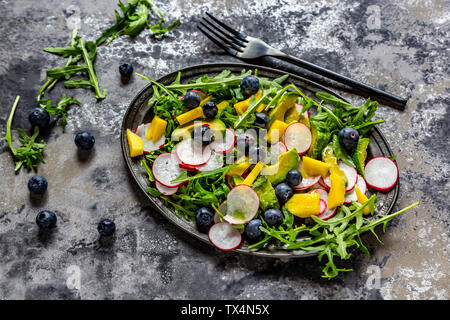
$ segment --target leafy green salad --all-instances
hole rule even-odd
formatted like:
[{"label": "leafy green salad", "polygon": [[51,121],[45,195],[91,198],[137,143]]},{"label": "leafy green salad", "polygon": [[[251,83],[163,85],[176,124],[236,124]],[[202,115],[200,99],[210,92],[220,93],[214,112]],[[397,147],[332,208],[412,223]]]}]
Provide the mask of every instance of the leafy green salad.
[{"label": "leafy green salad", "polygon": [[165,85],[143,75],[135,73],[152,83],[153,93],[148,103],[152,121],[127,130],[128,149],[131,157],[136,157],[148,175],[149,184],[147,190],[151,195],[160,199],[178,215],[193,222],[199,232],[207,233],[212,245],[227,252],[238,248],[248,250],[299,250],[317,253],[323,277],[330,279],[349,269],[336,266],[336,258],[349,259],[354,245],[369,254],[361,239],[363,233],[370,231],[378,238],[374,229],[381,224],[384,231],[387,223],[396,216],[416,206],[418,202],[394,213],[382,215],[377,208],[377,192],[387,192],[396,186],[399,176],[399,171],[394,159],[387,157],[371,157],[369,131],[384,120],[373,120],[378,103],[369,99],[362,106],[355,106],[327,92],[317,92],[315,99],[307,96],[293,83],[288,83],[288,74],[274,79],[259,76],[257,69],[234,74],[229,69],[214,75],[204,75],[197,79],[183,83],[181,72],[172,83]]}]

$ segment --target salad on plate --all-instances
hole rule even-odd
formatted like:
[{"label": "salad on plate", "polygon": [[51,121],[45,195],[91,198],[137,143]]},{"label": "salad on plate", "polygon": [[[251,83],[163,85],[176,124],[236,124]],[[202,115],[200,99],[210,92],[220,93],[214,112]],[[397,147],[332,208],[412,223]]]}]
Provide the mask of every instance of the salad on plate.
[{"label": "salad on plate", "polygon": [[394,159],[387,157],[369,157],[370,129],[385,121],[373,119],[379,103],[369,99],[361,106],[355,106],[327,92],[317,92],[314,101],[292,83],[287,83],[288,75],[273,79],[259,76],[257,69],[234,74],[229,69],[214,75],[204,75],[196,80],[183,83],[181,71],[172,83],[165,85],[143,75],[135,73],[151,82],[153,94],[147,103],[153,119],[134,128],[126,128],[129,156],[137,159],[148,174],[148,194],[159,198],[179,216],[194,223],[199,232],[206,233],[211,243],[219,249],[226,251],[242,248],[249,250],[298,250],[317,253],[319,261],[323,261],[322,276],[329,279],[348,269],[337,267],[335,258],[348,259],[351,255],[350,248],[354,246],[369,254],[361,239],[361,234],[370,231],[378,238],[374,230],[379,225],[385,226],[393,218],[419,204],[413,204],[395,213],[381,215],[377,207],[377,192],[388,192],[396,186],[400,173]]}]

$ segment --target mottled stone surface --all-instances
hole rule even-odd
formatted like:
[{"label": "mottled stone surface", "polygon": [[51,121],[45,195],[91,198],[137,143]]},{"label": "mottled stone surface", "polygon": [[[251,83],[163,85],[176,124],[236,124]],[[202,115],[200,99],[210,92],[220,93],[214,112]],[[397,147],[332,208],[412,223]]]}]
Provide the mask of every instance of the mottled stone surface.
[{"label": "mottled stone surface", "polygon": [[[441,0],[305,1],[170,0],[159,2],[169,21],[181,16],[182,24],[164,40],[152,39],[147,30],[134,38],[120,36],[108,46],[99,48],[96,64],[101,88],[108,88],[108,98],[97,103],[91,90],[79,89],[67,90],[60,84],[47,96],[57,100],[64,92],[73,95],[84,104],[70,110],[66,131],[56,126],[46,138],[45,163],[37,171],[48,178],[49,189],[45,197],[39,200],[30,198],[26,184],[32,173],[24,170],[15,175],[13,160],[3,141],[0,150],[0,299],[331,299],[448,299],[449,277],[449,119],[449,2]],[[393,221],[380,237],[384,245],[379,244],[372,236],[366,237],[371,256],[367,257],[357,251],[342,266],[355,269],[330,281],[321,279],[316,257],[288,261],[256,258],[230,253],[222,253],[178,230],[153,209],[127,173],[118,140],[122,116],[134,95],[146,85],[146,81],[135,77],[127,86],[120,83],[118,64],[124,60],[132,61],[136,71],[156,78],[179,68],[199,63],[237,60],[224,54],[199,34],[195,25],[206,10],[285,51],[409,99],[406,110],[402,112],[381,105],[377,117],[387,121],[380,126],[392,146],[401,170],[398,209],[420,200],[419,207]],[[29,128],[26,112],[34,105],[38,89],[45,80],[45,70],[63,64],[64,59],[42,52],[44,47],[66,45],[75,24],[86,39],[94,39],[114,21],[115,1],[0,0],[0,133],[4,135],[8,113],[16,95],[22,96],[13,127]],[[74,133],[82,129],[91,130],[96,138],[95,152],[87,159],[80,159],[73,143]],[[39,234],[34,221],[37,212],[46,207],[58,214],[58,228],[50,235]],[[101,217],[114,218],[118,228],[114,242],[99,244],[95,226]],[[370,277],[380,267],[380,287],[374,287]],[[71,280],[79,269],[82,285],[78,290]],[[352,102],[361,103],[363,98],[347,95]]]}]

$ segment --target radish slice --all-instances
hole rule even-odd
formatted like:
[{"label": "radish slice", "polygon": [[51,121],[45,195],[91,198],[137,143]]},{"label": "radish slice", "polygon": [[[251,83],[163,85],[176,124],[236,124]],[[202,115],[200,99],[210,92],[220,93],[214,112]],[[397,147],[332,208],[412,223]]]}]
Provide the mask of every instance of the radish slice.
[{"label": "radish slice", "polygon": [[317,188],[319,189],[314,189],[308,192],[309,193],[319,193],[320,195],[320,199],[325,201],[326,204],[328,201],[328,192],[325,190],[321,188]]},{"label": "radish slice", "polygon": [[311,146],[312,142],[312,137],[311,132],[307,126],[302,123],[294,122],[289,125],[286,129],[283,135],[283,139],[286,146],[289,151],[295,147],[299,155],[303,155],[308,151]]},{"label": "radish slice", "polygon": [[246,185],[238,185],[231,190],[228,194],[227,199],[227,213],[224,217],[224,219],[231,224],[243,224],[248,222],[254,218],[258,212],[260,200],[256,192],[250,187]]},{"label": "radish slice", "polygon": [[[319,193],[320,195],[320,207],[321,209],[319,214],[317,217],[323,220],[326,220],[330,218],[336,213],[337,209],[337,208],[332,209],[328,209],[328,204],[327,206],[328,200],[328,192],[321,188],[317,188],[319,189],[314,189],[308,192],[309,193]],[[325,210],[322,209],[323,205],[325,206]]]},{"label": "radish slice", "polygon": [[318,184],[327,189],[328,191],[329,187],[327,185],[326,183],[325,185],[324,179],[321,177],[318,182]]},{"label": "radish slice", "polygon": [[[353,189],[345,194],[344,202],[345,204],[349,204],[353,201],[357,201],[357,195],[355,190],[353,187]],[[361,175],[358,174],[357,179],[356,185],[361,191],[364,195],[367,191],[367,187],[366,183]]]},{"label": "radish slice", "polygon": [[319,214],[317,217],[322,220],[327,220],[334,216],[337,211],[337,207],[333,209],[328,209],[328,206],[327,209],[323,214]]},{"label": "radish slice", "polygon": [[283,142],[280,141],[271,146],[270,151],[268,154],[268,162],[265,163],[268,164],[274,164],[278,162],[279,156],[283,153],[287,152],[288,150],[286,146]]},{"label": "radish slice", "polygon": [[365,178],[367,185],[378,191],[387,191],[393,188],[396,184],[398,180],[399,175],[399,171],[397,166],[395,162],[390,159],[386,157],[375,157],[369,161],[366,165],[364,170]]},{"label": "radish slice", "polygon": [[319,212],[319,216],[322,215],[326,212],[327,208],[327,203],[322,199],[320,199]]},{"label": "radish slice", "polygon": [[162,185],[169,188],[174,188],[182,185],[185,182],[174,184],[172,184],[171,181],[178,177],[184,170],[179,167],[178,158],[174,154],[168,153],[163,153],[156,158],[153,163],[152,170],[153,175],[156,181]]},{"label": "radish slice", "polygon": [[238,229],[235,228],[230,224],[226,222],[221,222],[213,225],[210,229],[208,235],[211,242],[215,247],[221,250],[226,251],[230,251],[236,249],[241,244],[242,238],[241,234]]},{"label": "radish slice", "polygon": [[200,171],[210,171],[221,168],[224,165],[223,156],[222,154],[219,154],[213,151],[212,152],[210,159],[204,165],[197,167],[197,170]]},{"label": "radish slice", "polygon": [[153,151],[157,150],[161,148],[165,145],[165,139],[166,139],[165,135],[161,136],[162,137],[155,142],[151,140],[147,140],[146,138],[146,134],[149,127],[151,123],[146,123],[148,124],[142,124],[137,127],[135,131],[135,135],[136,134],[140,137],[143,142],[143,147],[144,153],[149,153]]},{"label": "radish slice", "polygon": [[233,148],[235,144],[236,139],[236,135],[232,129],[227,128],[225,131],[225,139],[221,136],[215,140],[210,144],[211,149],[218,153],[226,153],[230,152]]},{"label": "radish slice", "polygon": [[186,164],[179,163],[179,167],[183,170],[186,170],[192,172],[196,172],[198,171],[196,167],[192,166],[184,165]]},{"label": "radish slice", "polygon": [[179,160],[183,165],[191,167],[195,167],[204,165],[208,161],[211,156],[211,149],[209,145],[205,147],[195,145],[193,139],[186,139],[179,142],[176,146],[176,154]]},{"label": "radish slice", "polygon": [[174,194],[178,191],[178,187],[170,187],[170,188],[163,185],[157,181],[155,181],[156,188],[160,191],[162,195],[167,196],[173,195]]},{"label": "radish slice", "polygon": [[[347,178],[348,182],[347,186],[345,191],[347,192],[352,191],[356,183],[358,176],[357,172],[355,168],[349,166],[341,161],[338,162],[338,167],[343,171]],[[323,180],[328,189],[331,188],[331,183],[330,176],[328,176]]]},{"label": "radish slice", "polygon": [[214,222],[215,223],[219,223],[221,222],[219,214],[217,212],[218,211],[222,214],[222,216],[226,215],[227,209],[227,202],[226,200],[222,202],[217,209],[217,210],[215,213],[213,218]]},{"label": "radish slice", "polygon": [[[297,186],[293,186],[293,189],[297,191],[301,191],[310,188],[317,183],[318,183],[321,177],[322,176],[310,176],[312,177],[303,178],[301,182]],[[298,171],[301,171],[302,167],[302,161],[299,161],[298,167]]]}]

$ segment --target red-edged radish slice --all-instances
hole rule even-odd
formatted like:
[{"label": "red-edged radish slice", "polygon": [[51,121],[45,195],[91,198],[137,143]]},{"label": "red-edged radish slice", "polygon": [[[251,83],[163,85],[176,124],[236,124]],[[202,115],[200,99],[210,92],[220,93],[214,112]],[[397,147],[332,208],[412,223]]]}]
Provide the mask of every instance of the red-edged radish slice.
[{"label": "red-edged radish slice", "polygon": [[317,217],[322,220],[327,220],[334,216],[337,211],[337,207],[332,209],[328,209],[328,206],[327,209],[323,214],[319,214]]},{"label": "red-edged radish slice", "polygon": [[[317,183],[318,183],[321,177],[322,176],[310,176],[312,177],[303,178],[301,182],[297,186],[293,186],[293,189],[297,191],[300,191],[305,190],[312,187],[313,186]],[[302,167],[302,161],[299,161],[298,167],[298,171],[301,171]]]},{"label": "red-edged radish slice", "polygon": [[211,155],[211,149],[209,145],[204,147],[195,145],[193,139],[186,139],[179,142],[176,146],[176,154],[180,162],[184,165],[190,167],[195,167],[204,165],[210,159]]},{"label": "red-edged radish slice", "polygon": [[260,200],[256,192],[250,187],[246,185],[237,185],[228,193],[227,198],[227,212],[225,216],[224,215],[224,220],[232,224],[243,224],[248,222],[254,218],[258,212]]},{"label": "red-edged radish slice", "polygon": [[[353,187],[353,189],[345,194],[344,202],[345,204],[349,204],[353,201],[357,201],[357,195],[355,190]],[[358,174],[358,176],[356,184],[363,194],[365,194],[367,191],[367,187],[366,183],[361,175]]]},{"label": "red-edged radish slice", "polygon": [[235,144],[236,140],[236,136],[233,130],[228,128],[225,131],[225,137],[220,136],[213,141],[210,145],[211,149],[218,153],[226,153],[230,152],[233,148]]},{"label": "red-edged radish slice", "polygon": [[160,191],[162,195],[167,196],[173,195],[174,194],[178,191],[178,187],[170,187],[170,188],[163,185],[157,181],[155,181],[155,185],[158,191]]},{"label": "red-edged radish slice", "polygon": [[327,208],[327,203],[322,199],[320,199],[319,212],[319,216],[324,214],[326,211],[328,207]]},{"label": "red-edged radish slice", "polygon": [[294,122],[289,125],[286,129],[283,135],[283,141],[289,151],[295,147],[299,155],[303,155],[308,151],[311,146],[312,142],[312,137],[311,132],[307,126],[302,123]]},{"label": "red-edged radish slice", "polygon": [[[346,192],[352,191],[356,183],[358,176],[356,169],[348,165],[341,161],[338,161],[338,167],[343,171],[347,178],[348,182],[347,186],[346,187]],[[323,180],[328,189],[331,188],[331,183],[330,176],[325,177]]]},{"label": "red-edged radish slice", "polygon": [[173,154],[169,153],[163,153],[156,158],[153,163],[152,170],[153,175],[156,181],[162,185],[169,188],[173,188],[178,187],[185,183],[185,182],[174,184],[170,182],[177,178],[184,170],[179,167],[179,162],[177,156]]},{"label": "red-edged radish slice", "polygon": [[318,184],[325,188],[325,189],[329,190],[329,188],[326,183],[325,183],[323,178],[321,177],[318,182]]},{"label": "red-edged radish slice", "polygon": [[223,155],[221,154],[216,153],[213,150],[210,158],[204,165],[197,167],[197,170],[200,171],[210,171],[221,168],[224,164]]},{"label": "red-edged radish slice", "polygon": [[230,251],[238,248],[242,241],[242,237],[240,232],[230,224],[226,222],[221,222],[213,225],[210,229],[208,235],[210,242],[217,248],[224,251]]},{"label": "red-edged radish slice", "polygon": [[397,166],[395,162],[390,159],[386,157],[375,157],[370,160],[366,165],[364,170],[365,176],[365,180],[368,186],[376,190],[381,191],[387,191],[393,188],[396,184],[398,180],[399,175],[399,171]]},{"label": "red-edged radish slice", "polygon": [[213,219],[214,223],[219,223],[221,222],[219,214],[216,212],[218,211],[223,215],[221,216],[225,216],[227,211],[227,202],[226,200],[222,202],[217,209],[217,210],[214,215]]},{"label": "red-edged radish slice", "polygon": [[323,205],[325,205],[325,209],[323,212],[322,209],[317,217],[323,220],[326,220],[332,217],[336,212],[337,208],[332,209],[328,209],[328,204],[327,206],[328,200],[328,192],[321,188],[317,188],[319,189],[314,189],[308,192],[309,193],[319,193],[320,195],[320,207],[321,209]]},{"label": "red-edged radish slice", "polygon": [[135,131],[135,135],[136,134],[140,137],[143,142],[143,147],[144,153],[149,153],[153,151],[157,150],[161,148],[165,145],[165,141],[166,139],[165,135],[161,136],[162,137],[155,142],[151,140],[147,140],[146,138],[146,134],[149,127],[151,123],[146,123],[148,124],[142,124],[137,127]]},{"label": "red-edged radish slice", "polygon": [[266,161],[266,164],[273,164],[277,163],[279,158],[280,154],[287,152],[288,150],[286,146],[283,142],[280,141],[272,145],[268,154],[268,161]]},{"label": "red-edged radish slice", "polygon": [[328,200],[328,192],[322,188],[316,188],[318,189],[313,189],[308,192],[309,193],[319,193],[320,195],[320,199],[325,201],[326,204]]}]

